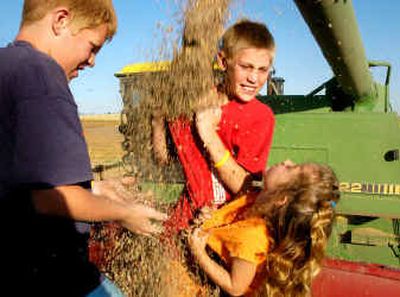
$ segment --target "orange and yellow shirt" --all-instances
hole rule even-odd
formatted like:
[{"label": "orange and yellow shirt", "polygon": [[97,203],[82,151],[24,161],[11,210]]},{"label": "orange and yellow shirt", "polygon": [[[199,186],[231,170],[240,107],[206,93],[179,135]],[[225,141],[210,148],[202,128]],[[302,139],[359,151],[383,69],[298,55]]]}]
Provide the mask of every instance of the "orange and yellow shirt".
[{"label": "orange and yellow shirt", "polygon": [[232,258],[236,257],[250,262],[259,265],[266,260],[269,245],[268,232],[264,218],[258,217],[240,219],[240,215],[255,201],[256,194],[249,194],[236,199],[228,204],[213,212],[211,218],[203,223],[202,229],[210,234],[207,243],[210,248],[220,256],[223,261],[229,263]]}]

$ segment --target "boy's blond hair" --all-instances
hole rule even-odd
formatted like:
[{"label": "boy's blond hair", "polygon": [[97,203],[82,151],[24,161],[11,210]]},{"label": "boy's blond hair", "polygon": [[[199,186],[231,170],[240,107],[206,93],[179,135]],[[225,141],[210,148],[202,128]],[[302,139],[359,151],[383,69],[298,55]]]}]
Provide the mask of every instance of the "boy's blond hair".
[{"label": "boy's blond hair", "polygon": [[266,49],[271,51],[271,60],[273,59],[275,51],[275,44],[274,39],[272,35],[268,29],[264,24],[248,20],[241,20],[226,30],[222,38],[220,51],[224,52],[226,58],[231,59],[239,50],[247,48],[251,48]]},{"label": "boy's blond hair", "polygon": [[82,29],[91,29],[103,24],[107,24],[108,30],[106,39],[111,40],[115,33],[117,28],[117,19],[112,0],[25,0],[24,2],[21,26],[28,25],[40,20],[53,9],[57,7],[67,7],[72,14],[72,21],[71,25],[76,33]]}]

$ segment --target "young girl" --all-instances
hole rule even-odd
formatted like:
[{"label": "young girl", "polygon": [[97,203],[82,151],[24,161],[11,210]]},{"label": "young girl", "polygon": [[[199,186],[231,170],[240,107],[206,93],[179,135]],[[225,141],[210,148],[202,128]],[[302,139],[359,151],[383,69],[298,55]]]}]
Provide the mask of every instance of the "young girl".
[{"label": "young girl", "polygon": [[[189,245],[195,259],[211,280],[231,296],[309,296],[312,278],[318,273],[331,230],[335,212],[335,206],[339,199],[338,182],[332,170],[326,166],[312,163],[296,165],[288,160],[272,167],[265,173],[264,181],[265,190],[258,194],[249,194],[239,198],[212,213],[212,217],[204,222],[200,228],[195,229],[189,238]],[[209,254],[210,251],[218,255],[222,263],[218,263]]]}]

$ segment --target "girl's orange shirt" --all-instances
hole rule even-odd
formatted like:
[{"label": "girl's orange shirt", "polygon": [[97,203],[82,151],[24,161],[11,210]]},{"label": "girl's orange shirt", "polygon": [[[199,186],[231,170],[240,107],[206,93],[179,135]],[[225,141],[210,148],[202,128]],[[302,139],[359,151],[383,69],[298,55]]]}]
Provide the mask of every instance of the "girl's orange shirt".
[{"label": "girl's orange shirt", "polygon": [[267,227],[263,218],[259,217],[240,219],[240,214],[255,202],[256,194],[249,194],[236,199],[217,210],[212,213],[212,217],[202,225],[202,230],[209,233],[207,245],[223,259],[228,264],[233,257],[242,259],[258,265],[264,262],[266,258],[269,244]]}]

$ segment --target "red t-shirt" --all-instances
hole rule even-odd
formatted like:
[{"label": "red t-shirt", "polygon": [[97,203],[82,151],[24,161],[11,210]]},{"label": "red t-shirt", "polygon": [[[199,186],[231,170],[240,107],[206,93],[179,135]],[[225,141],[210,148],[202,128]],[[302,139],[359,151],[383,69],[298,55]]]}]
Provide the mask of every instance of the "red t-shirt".
[{"label": "red t-shirt", "polygon": [[[207,159],[203,144],[192,121],[180,119],[168,124],[172,137],[177,149],[177,153],[186,177],[186,186],[172,214],[166,224],[167,228],[178,230],[188,227],[190,220],[193,216],[193,212],[207,205],[216,204],[221,204],[230,199],[229,189],[224,189],[216,174],[212,174],[212,165]],[[233,157],[244,169],[253,174],[260,174],[265,169],[272,140],[275,121],[272,110],[266,105],[254,98],[249,102],[243,102],[231,101],[222,107],[222,113],[218,133],[222,141]]]},{"label": "red t-shirt", "polygon": [[272,140],[275,121],[272,110],[266,105],[255,99],[245,103],[234,101],[230,102],[222,108],[222,114],[218,132],[220,138],[237,162],[250,173],[255,174],[262,173],[265,169]]}]

